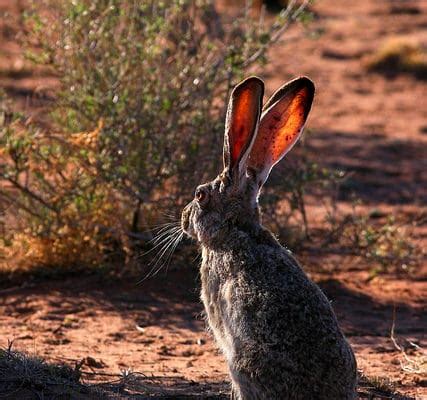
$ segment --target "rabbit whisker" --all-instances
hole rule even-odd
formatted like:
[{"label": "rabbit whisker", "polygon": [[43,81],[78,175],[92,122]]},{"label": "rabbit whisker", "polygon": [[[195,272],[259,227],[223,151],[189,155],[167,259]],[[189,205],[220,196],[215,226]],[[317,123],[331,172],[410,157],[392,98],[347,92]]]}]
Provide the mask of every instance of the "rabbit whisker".
[{"label": "rabbit whisker", "polygon": [[162,226],[171,225],[179,223],[179,220],[175,219],[173,220],[158,224],[153,226],[153,229],[155,229]]},{"label": "rabbit whisker", "polygon": [[153,238],[152,240],[148,241],[148,243],[154,245],[150,249],[138,255],[138,259],[139,259],[155,250],[157,248],[162,245],[169,240],[172,235],[178,231],[178,227],[172,227],[167,230],[167,231],[160,234]]},{"label": "rabbit whisker", "polygon": [[[172,229],[168,230],[170,231],[165,232],[161,235],[159,235],[153,243],[154,245],[152,248],[141,254],[140,258],[141,257],[151,253],[155,250],[160,246],[162,246],[166,244],[170,241],[173,236],[179,232],[180,228],[176,228]],[[151,243],[151,242],[152,241],[148,242]]]},{"label": "rabbit whisker", "polygon": [[167,239],[168,239],[165,244],[164,244],[156,255],[157,258],[153,258],[152,263],[151,261],[149,265],[153,265],[153,261],[155,266],[159,262],[160,262],[162,258],[172,246],[176,237],[179,236],[179,231],[176,231],[170,235]]},{"label": "rabbit whisker", "polygon": [[176,215],[175,215],[171,213],[163,212],[162,215],[171,220],[175,220],[177,219]]},{"label": "rabbit whisker", "polygon": [[170,252],[169,257],[166,262],[165,267],[166,265],[166,273],[167,273],[170,262],[172,258],[173,254],[175,251],[177,247],[181,241],[184,234],[185,233],[181,231],[181,234],[175,239],[175,243],[171,251]]},{"label": "rabbit whisker", "polygon": [[167,257],[166,257],[164,262],[160,264],[158,268],[153,272],[152,277],[156,276],[165,266],[167,271],[173,254],[177,246],[181,240],[182,239],[182,235],[180,235],[175,239],[174,243],[170,249],[169,249]]},{"label": "rabbit whisker", "polygon": [[150,232],[154,232],[160,230],[165,227],[169,225],[177,225],[180,223],[176,221],[174,222],[170,222],[158,224],[159,225],[146,226],[147,229],[146,229],[142,231],[143,233]]},{"label": "rabbit whisker", "polygon": [[172,226],[174,227],[170,227],[166,230],[160,233],[148,243],[151,243],[156,244],[166,236],[170,235],[172,233],[176,233],[174,232],[181,229],[181,227],[179,226]]},{"label": "rabbit whisker", "polygon": [[[148,265],[152,267],[145,277],[137,283],[141,283],[145,280],[157,274],[160,269],[165,265],[165,262],[162,263],[162,258],[167,254],[166,260],[167,262],[170,258],[177,245],[180,241],[183,235],[183,233],[181,229],[176,230],[166,238],[162,240],[163,241],[157,245],[162,245],[162,246],[156,255],[153,259]],[[160,268],[158,266],[160,262]]]},{"label": "rabbit whisker", "polygon": [[202,256],[200,252],[198,252],[192,260],[192,262],[190,263],[199,262]]},{"label": "rabbit whisker", "polygon": [[172,255],[182,238],[184,233],[182,231],[174,235],[174,237],[172,240],[172,246],[170,246],[166,253],[166,256],[165,261],[161,267],[159,268],[160,270],[163,266],[168,264],[172,256]]},{"label": "rabbit whisker", "polygon": [[156,234],[158,234],[166,230],[171,227],[179,226],[181,224],[178,222],[169,222],[169,223],[157,225],[151,229],[152,232],[156,232]]}]

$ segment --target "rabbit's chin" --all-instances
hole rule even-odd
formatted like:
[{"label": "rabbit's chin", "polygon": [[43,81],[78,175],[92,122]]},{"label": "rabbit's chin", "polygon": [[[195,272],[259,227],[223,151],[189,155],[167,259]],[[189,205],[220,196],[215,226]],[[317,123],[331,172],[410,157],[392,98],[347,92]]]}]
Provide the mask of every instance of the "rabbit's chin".
[{"label": "rabbit's chin", "polygon": [[191,224],[187,229],[183,230],[186,235],[191,239],[196,240],[199,244],[204,245],[208,245],[214,242],[215,242],[219,241],[220,237],[220,231],[211,229],[208,231],[204,230],[196,231],[193,230]]},{"label": "rabbit's chin", "polygon": [[198,240],[198,236],[194,229],[192,224],[190,223],[186,223],[182,222],[181,225],[182,230],[187,237],[191,239]]},{"label": "rabbit's chin", "polygon": [[224,230],[217,226],[212,226],[212,225],[207,228],[205,227],[201,228],[196,226],[196,238],[199,243],[203,246],[210,247],[214,245],[219,245],[226,240],[226,236]]},{"label": "rabbit's chin", "polygon": [[193,239],[198,241],[199,240],[197,234],[192,230],[187,230],[189,229],[185,230],[184,231],[184,232],[188,238]]}]

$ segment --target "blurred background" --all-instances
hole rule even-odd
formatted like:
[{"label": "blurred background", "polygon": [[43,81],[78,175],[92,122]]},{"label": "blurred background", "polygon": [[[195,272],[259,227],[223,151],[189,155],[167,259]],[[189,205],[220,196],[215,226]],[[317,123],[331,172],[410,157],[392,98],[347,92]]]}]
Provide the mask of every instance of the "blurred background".
[{"label": "blurred background", "polygon": [[[192,198],[196,185],[215,177],[221,169],[225,111],[231,89],[244,77],[255,74],[266,81],[266,98],[289,79],[306,74],[316,83],[317,93],[302,141],[274,170],[261,198],[263,221],[292,252],[332,301],[341,325],[356,351],[362,376],[360,397],[393,398],[395,391],[411,399],[426,396],[425,313],[426,300],[427,106],[427,3],[421,0],[363,0],[358,2],[185,0],[156,1],[118,0],[0,0],[0,349],[1,394],[22,398],[39,393],[52,395],[68,390],[74,396],[141,396],[158,394],[224,397],[228,393],[226,367],[205,328],[198,296],[198,248],[175,229],[182,207]],[[55,390],[50,382],[61,379]]]}]

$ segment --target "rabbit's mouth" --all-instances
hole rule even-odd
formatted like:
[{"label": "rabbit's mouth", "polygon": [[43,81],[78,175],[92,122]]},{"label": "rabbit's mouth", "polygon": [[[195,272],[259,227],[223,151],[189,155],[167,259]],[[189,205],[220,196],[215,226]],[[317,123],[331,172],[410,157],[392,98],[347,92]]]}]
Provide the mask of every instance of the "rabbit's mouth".
[{"label": "rabbit's mouth", "polygon": [[181,219],[181,226],[184,233],[191,237],[196,239],[197,237],[194,231],[191,221],[192,207],[192,203],[189,203],[184,209],[182,212]]}]

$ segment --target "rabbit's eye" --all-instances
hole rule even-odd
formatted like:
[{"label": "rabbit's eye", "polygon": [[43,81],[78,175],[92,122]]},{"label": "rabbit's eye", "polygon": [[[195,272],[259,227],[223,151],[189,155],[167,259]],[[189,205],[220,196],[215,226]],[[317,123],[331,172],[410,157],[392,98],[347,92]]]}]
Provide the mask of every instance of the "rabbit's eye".
[{"label": "rabbit's eye", "polygon": [[199,203],[203,203],[207,198],[207,196],[208,196],[206,191],[202,189],[197,189],[195,193],[195,197],[196,199]]}]

